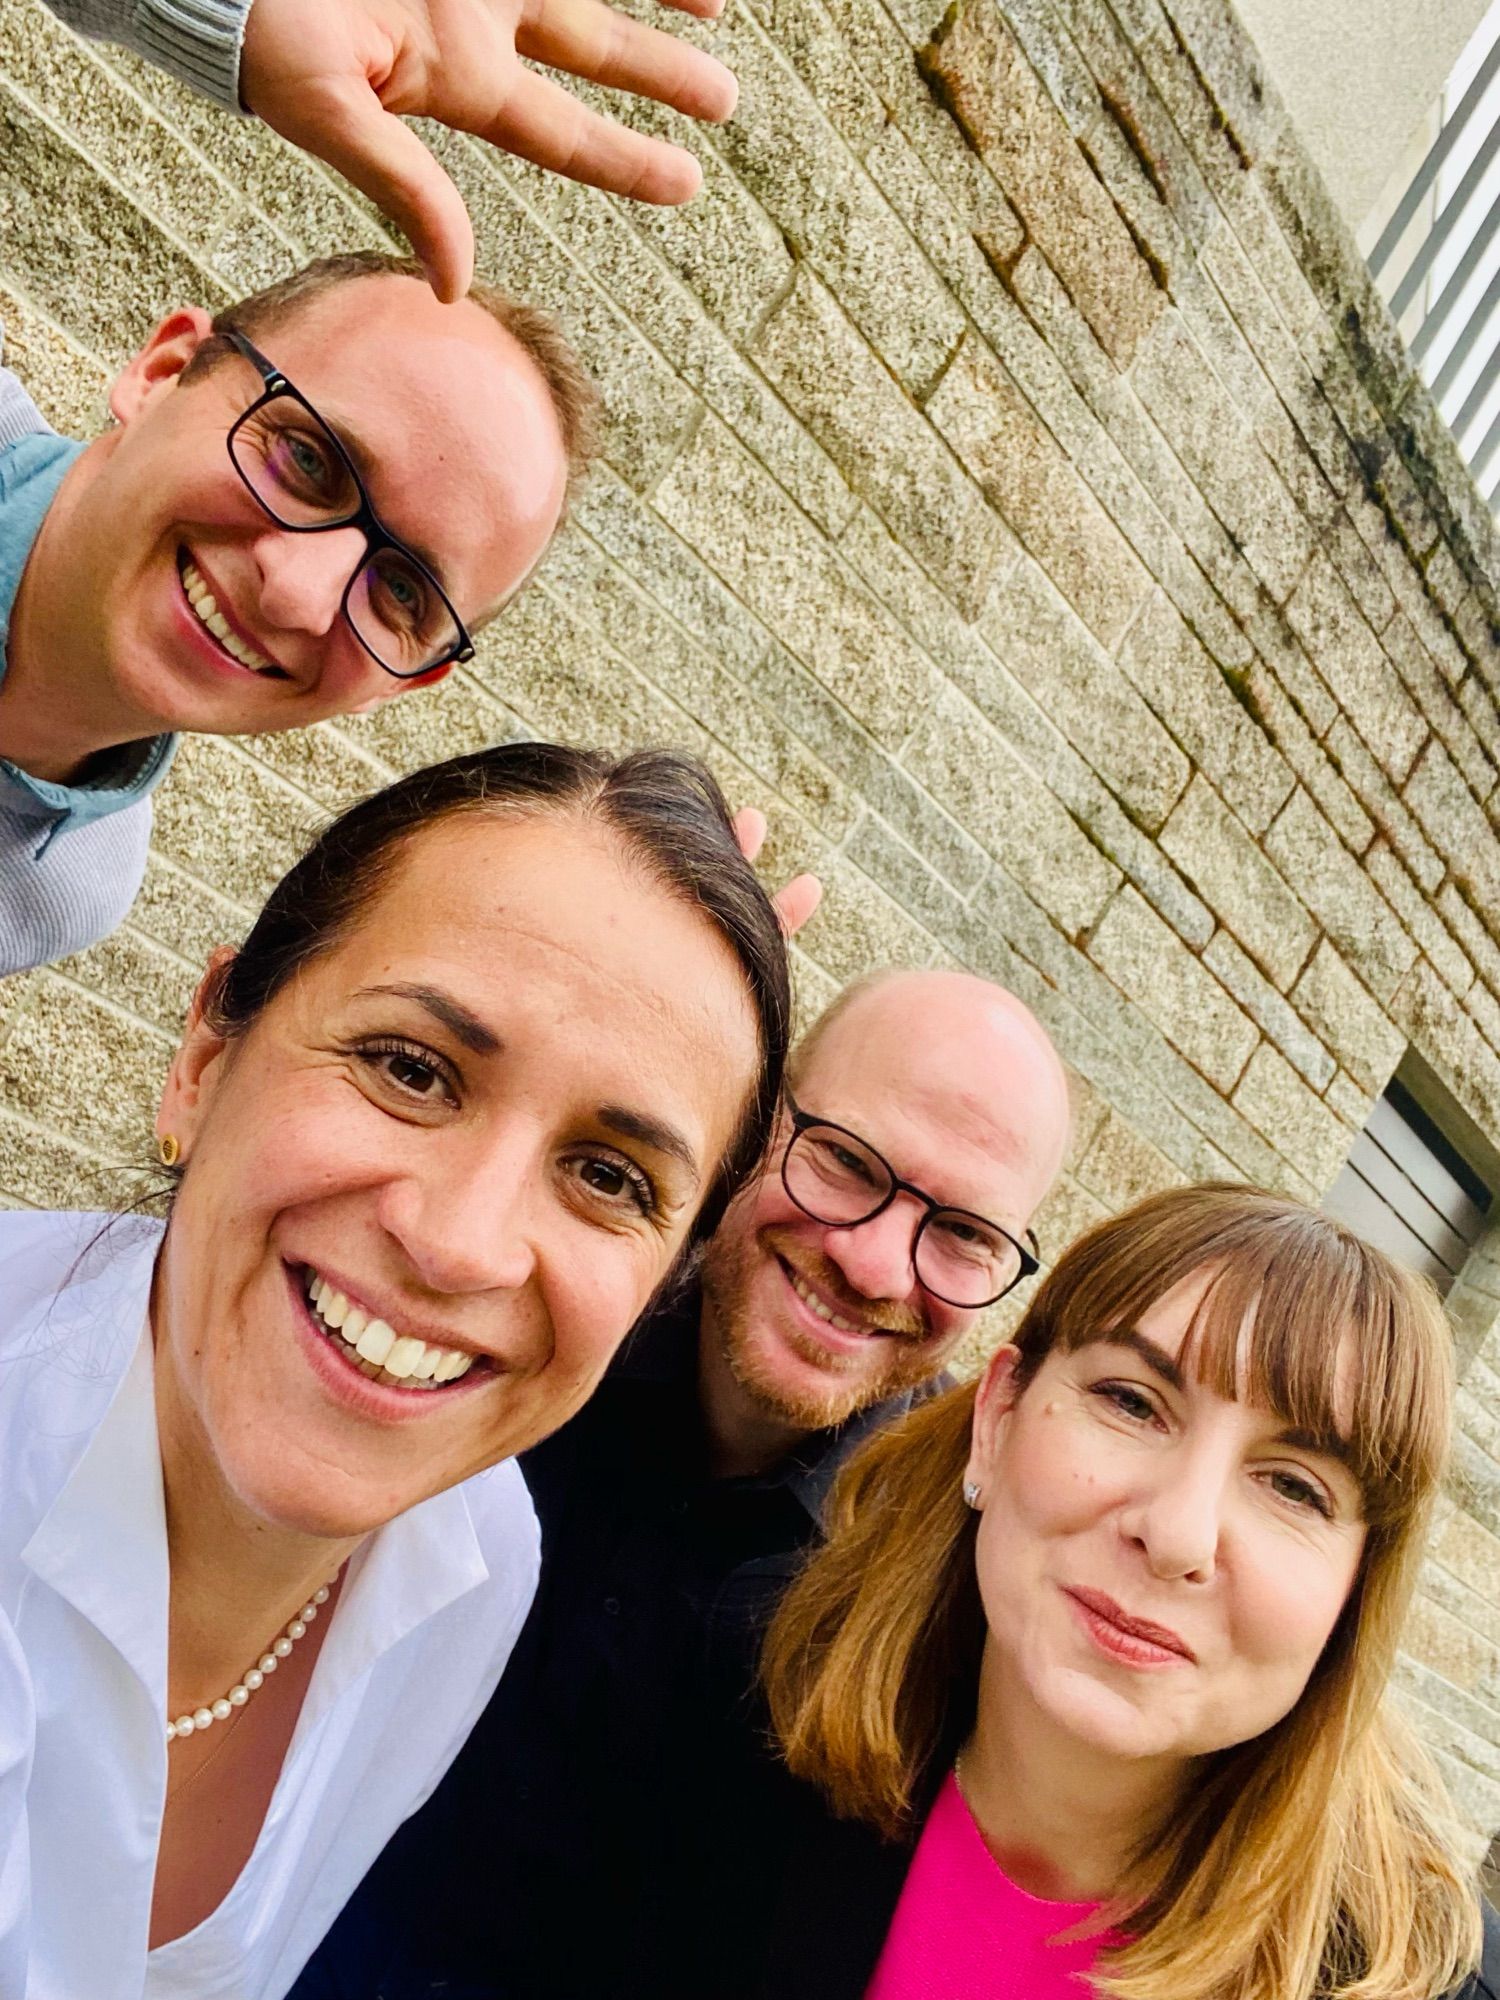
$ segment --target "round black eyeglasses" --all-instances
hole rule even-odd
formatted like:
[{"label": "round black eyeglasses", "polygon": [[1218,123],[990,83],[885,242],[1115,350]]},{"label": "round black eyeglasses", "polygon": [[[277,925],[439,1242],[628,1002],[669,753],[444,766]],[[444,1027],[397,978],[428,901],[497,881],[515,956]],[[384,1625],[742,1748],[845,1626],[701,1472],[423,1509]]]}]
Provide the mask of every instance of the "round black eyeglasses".
[{"label": "round black eyeglasses", "polygon": [[474,657],[473,641],[432,569],[381,522],[345,444],[300,391],[242,334],[231,329],[223,337],[259,372],[265,391],[231,426],[226,443],[236,472],[260,507],[281,528],[298,533],[320,533],[351,526],[363,531],[367,550],[350,577],[341,604],[342,614],[363,649],[385,672],[400,680],[414,679]]},{"label": "round black eyeglasses", "polygon": [[916,1277],[926,1291],[946,1303],[973,1311],[992,1304],[1040,1268],[1037,1240],[1027,1229],[1024,1243],[1002,1227],[972,1212],[943,1206],[917,1186],[898,1177],[883,1157],[856,1133],[805,1112],[787,1098],[793,1131],[782,1158],[781,1179],[789,1198],[809,1217],[827,1226],[850,1228],[877,1218],[902,1192],[913,1196],[925,1209],[914,1233],[911,1254]]}]

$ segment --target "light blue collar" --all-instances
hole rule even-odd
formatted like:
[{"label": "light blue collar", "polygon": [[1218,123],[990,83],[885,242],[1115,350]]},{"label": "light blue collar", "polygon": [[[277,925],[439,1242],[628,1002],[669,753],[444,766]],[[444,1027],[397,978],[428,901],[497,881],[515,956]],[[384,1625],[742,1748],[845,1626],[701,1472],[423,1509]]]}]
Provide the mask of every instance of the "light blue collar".
[{"label": "light blue collar", "polygon": [[[163,735],[124,745],[96,760],[97,769],[86,784],[64,785],[41,780],[0,756],[0,798],[24,809],[28,806],[53,822],[51,834],[124,810],[145,798],[165,776],[178,743],[175,735]],[[64,476],[86,446],[48,432],[37,432],[0,451],[0,679],[5,671],[5,650],[13,604],[27,560]]]}]

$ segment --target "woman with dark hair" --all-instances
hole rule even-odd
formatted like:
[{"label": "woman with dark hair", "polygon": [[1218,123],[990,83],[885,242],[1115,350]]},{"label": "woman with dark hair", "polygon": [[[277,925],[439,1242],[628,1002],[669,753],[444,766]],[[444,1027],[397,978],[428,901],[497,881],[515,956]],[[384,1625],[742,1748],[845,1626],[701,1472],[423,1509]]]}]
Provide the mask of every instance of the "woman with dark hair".
[{"label": "woman with dark hair", "polygon": [[1050,2000],[1091,1993],[1127,2000],[1433,2000],[1461,1984],[1468,2000],[1493,1991],[1481,1957],[1481,1905],[1436,1776],[1386,1697],[1447,1450],[1452,1404],[1451,1338],[1432,1290],[1331,1220],[1297,1203],[1244,1187],[1206,1186],[1164,1193],[1097,1227],[1065,1252],[980,1382],[951,1390],[866,1446],[842,1475],[831,1540],[789,1591],[770,1635],[764,1676],[790,1770],[820,1788],[830,1810],[802,1823],[789,1787],[782,1901],[756,1991],[779,2000]]},{"label": "woman with dark hair", "polygon": [[[28,2000],[277,2000],[392,1830],[431,1789],[491,1692],[527,1611],[539,1557],[534,1517],[514,1458],[578,1409],[633,1323],[680,1271],[764,1148],[780,1086],[790,1015],[784,947],[775,914],[738,849],[717,788],[695,761],[658,752],[620,759],[525,743],[461,758],[401,780],[336,820],[276,889],[240,951],[216,955],[198,991],[157,1115],[161,1155],[175,1182],[166,1224],[16,1212],[0,1215],[0,1630],[12,1624],[37,1708],[24,1831],[31,1872]],[[0,1967],[21,1933],[7,1857],[20,1851],[15,1812],[0,1830]],[[0,1727],[0,1812],[31,1752],[7,1712]]]}]

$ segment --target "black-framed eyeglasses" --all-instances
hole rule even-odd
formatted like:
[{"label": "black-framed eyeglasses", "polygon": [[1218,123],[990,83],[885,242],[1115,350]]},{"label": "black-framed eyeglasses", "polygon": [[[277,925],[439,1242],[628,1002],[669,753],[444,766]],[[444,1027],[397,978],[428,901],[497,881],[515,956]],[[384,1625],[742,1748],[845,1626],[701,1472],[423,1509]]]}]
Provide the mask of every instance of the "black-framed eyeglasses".
[{"label": "black-framed eyeglasses", "polygon": [[264,392],[230,427],[227,442],[233,468],[263,511],[279,526],[294,533],[317,533],[352,526],[364,533],[367,549],[345,587],[340,610],[361,646],[382,669],[399,680],[413,679],[473,657],[473,641],[432,569],[382,523],[345,445],[300,390],[242,334],[231,329],[224,337],[259,372]]},{"label": "black-framed eyeglasses", "polygon": [[911,1255],[915,1275],[926,1291],[946,1303],[973,1311],[992,1304],[1040,1268],[1037,1241],[1029,1229],[1023,1242],[997,1224],[974,1213],[940,1204],[921,1188],[897,1176],[881,1154],[853,1131],[803,1111],[787,1096],[786,1105],[794,1128],[782,1158],[781,1179],[789,1198],[809,1217],[830,1227],[854,1227],[877,1218],[902,1192],[911,1195],[925,1210],[914,1232]]}]

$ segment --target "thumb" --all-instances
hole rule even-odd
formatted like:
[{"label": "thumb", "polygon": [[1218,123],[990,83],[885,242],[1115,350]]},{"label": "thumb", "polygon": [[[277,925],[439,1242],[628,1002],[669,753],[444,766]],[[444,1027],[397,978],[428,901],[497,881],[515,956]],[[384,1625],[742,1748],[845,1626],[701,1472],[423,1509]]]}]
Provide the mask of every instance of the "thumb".
[{"label": "thumb", "polygon": [[766,839],[767,821],[764,813],[753,807],[743,807],[734,814],[732,823],[737,843],[746,859],[753,863],[758,857]]},{"label": "thumb", "polygon": [[265,101],[248,106],[281,135],[335,169],[377,205],[404,233],[439,299],[451,303],[466,294],[474,272],[474,238],[469,216],[456,186],[414,132],[385,108],[364,79],[318,92],[298,91],[296,102]]},{"label": "thumb", "polygon": [[772,901],[785,936],[792,937],[811,919],[822,899],[823,885],[815,875],[805,873],[796,877],[773,896]]}]

